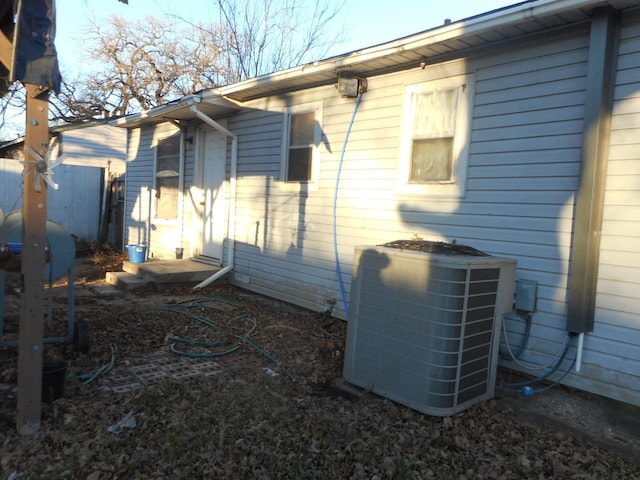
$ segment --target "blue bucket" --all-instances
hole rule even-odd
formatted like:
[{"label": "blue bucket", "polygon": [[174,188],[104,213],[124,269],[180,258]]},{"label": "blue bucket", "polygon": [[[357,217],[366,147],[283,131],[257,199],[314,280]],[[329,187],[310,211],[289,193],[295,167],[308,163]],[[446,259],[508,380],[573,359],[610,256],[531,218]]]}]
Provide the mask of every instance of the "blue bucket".
[{"label": "blue bucket", "polygon": [[143,263],[145,262],[147,246],[139,244],[127,245],[129,256],[129,261],[132,263]]}]

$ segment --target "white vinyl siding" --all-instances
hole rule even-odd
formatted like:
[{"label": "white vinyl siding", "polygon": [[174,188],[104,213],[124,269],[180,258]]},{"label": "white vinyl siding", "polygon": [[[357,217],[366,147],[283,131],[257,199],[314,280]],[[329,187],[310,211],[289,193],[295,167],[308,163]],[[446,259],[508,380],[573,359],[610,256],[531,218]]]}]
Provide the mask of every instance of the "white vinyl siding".
[{"label": "white vinyl siding", "polygon": [[[103,186],[104,172],[100,167],[59,164],[53,170],[53,179],[59,186],[58,190],[48,189],[47,218],[60,225],[66,230],[80,239],[91,242],[98,240],[101,198],[101,194]],[[22,209],[24,201],[22,187],[24,165],[16,160],[0,158],[0,207],[5,214]]]},{"label": "white vinyl siding", "polygon": [[[563,341],[574,197],[578,182],[587,48],[587,36],[561,38],[545,46],[519,50],[512,58],[497,56],[472,64],[458,62],[367,79],[370,87],[362,99],[345,152],[337,194],[335,188],[344,139],[355,107],[355,99],[340,98],[330,86],[292,95],[291,104],[297,99],[323,98],[321,166],[317,192],[301,188],[286,193],[276,187],[280,160],[276,147],[283,120],[276,111],[265,112],[258,101],[230,122],[230,129],[241,137],[239,157],[236,273],[249,288],[261,288],[275,297],[286,290],[285,300],[321,307],[327,296],[337,301],[334,314],[344,314],[333,247],[336,237],[345,289],[348,295],[354,246],[417,236],[433,240],[459,241],[493,254],[518,258],[519,276],[540,283],[541,322],[552,327],[551,343]],[[397,194],[397,177],[406,86],[437,80],[449,75],[464,78],[474,71],[474,101],[470,135],[467,187],[465,198],[448,197],[435,200]],[[334,201],[337,197],[335,216],[337,234],[333,236]],[[572,81],[564,81],[568,71]]]},{"label": "white vinyl siding", "polygon": [[619,50],[604,206],[594,331],[585,337],[584,373],[593,383],[592,391],[602,390],[612,392],[614,397],[627,401],[627,397],[640,398],[640,382],[637,377],[640,366],[640,247],[640,28],[639,18],[635,15],[635,22],[631,23],[631,18],[623,25]]},{"label": "white vinyl siding", "polygon": [[127,131],[121,128],[102,124],[93,126],[65,130],[59,134],[62,147],[60,155],[65,164],[107,168],[111,174],[121,174],[125,172],[126,142]]},{"label": "white vinyl siding", "polygon": [[[79,238],[88,241],[98,241],[100,216],[104,209],[102,205],[104,184],[111,176],[124,173],[125,169],[126,141],[126,130],[103,124],[65,128],[58,134],[59,155],[56,161],[56,165],[51,171],[54,180],[59,186],[58,190],[48,189],[48,219],[59,224],[68,231]],[[17,161],[0,159],[0,207],[4,210],[5,214],[22,208],[22,175],[23,165]]]},{"label": "white vinyl siding", "polygon": [[[588,36],[582,35],[567,38],[529,49],[515,51],[505,55],[500,63],[478,69],[467,198],[470,202],[483,201],[487,226],[495,225],[494,215],[502,213],[505,223],[494,229],[493,249],[518,260],[518,278],[536,282],[538,286],[537,311],[533,313],[531,333],[521,360],[527,364],[544,365],[564,350],[566,335],[566,316],[575,202],[579,182],[588,51]],[[520,345],[525,327],[525,321],[515,315],[508,315],[504,324],[506,335],[512,345]],[[536,376],[549,371],[524,369],[514,362],[501,361],[503,365]],[[559,373],[570,369],[576,351],[572,347],[566,360],[560,364]],[[564,382],[580,381],[576,375],[569,373]],[[481,250],[486,240],[469,242]],[[508,208],[503,202],[512,203]]]},{"label": "white vinyl siding", "polygon": [[[190,197],[180,189],[177,220],[170,220],[155,218],[155,147],[159,140],[174,135],[180,135],[179,129],[170,123],[156,124],[130,130],[127,157],[125,217],[124,244],[143,244],[148,245],[149,258],[168,259],[175,259],[175,249],[179,247],[184,249],[184,253],[191,252],[195,241],[188,226],[192,220],[193,210]],[[195,148],[191,145],[185,152],[186,159],[182,174],[186,181],[192,182],[193,175]],[[194,131],[188,130],[184,137],[193,137]]]},{"label": "white vinyl siding", "polygon": [[[575,201],[580,175],[589,38],[587,27],[566,31],[553,31],[515,46],[473,51],[476,56],[367,78],[368,88],[351,125],[357,99],[341,98],[333,84],[246,102],[243,110],[228,117],[228,129],[238,136],[238,170],[235,215],[235,263],[231,281],[247,289],[319,311],[332,305],[334,317],[346,318],[342,292],[349,298],[354,250],[357,245],[378,245],[389,241],[419,237],[469,245],[490,254],[517,259],[517,279],[537,282],[538,292],[532,331],[523,360],[539,365],[547,362],[562,348],[566,333],[567,297],[571,270]],[[640,367],[640,242],[640,60],[640,20],[628,17],[622,30],[605,204],[594,331],[585,336],[582,372],[571,371],[563,380],[564,384],[640,405],[638,374]],[[403,125],[408,85],[427,85],[462,77],[472,93],[468,110],[468,152],[463,195],[437,196],[408,194],[397,187],[405,133]],[[127,180],[127,229],[128,243],[150,241],[154,255],[173,255],[173,245],[161,243],[164,235],[177,242],[175,230],[166,230],[149,218],[153,173],[153,141],[176,131],[170,124],[131,132]],[[315,144],[317,158],[312,183],[284,181],[283,151],[290,149],[288,113],[303,105],[313,105],[322,134]],[[512,315],[506,322],[510,340],[516,344],[521,340],[525,322]],[[576,354],[573,346],[560,371],[567,370]],[[188,151],[186,183],[194,176]],[[334,244],[341,264],[342,284],[338,275]],[[345,134],[351,126],[349,140],[345,146]],[[502,365],[520,369],[511,362]]]},{"label": "white vinyl siding", "polygon": [[[494,255],[518,259],[517,278],[538,283],[538,299],[530,341],[523,361],[545,364],[562,346],[566,333],[567,286],[570,273],[575,199],[579,180],[589,36],[580,30],[574,35],[559,35],[541,43],[476,59],[368,78],[369,89],[363,97],[345,151],[337,193],[336,182],[343,144],[356,101],[339,97],[331,86],[289,95],[287,104],[322,99],[322,139],[320,150],[322,165],[316,191],[302,188],[286,192],[277,187],[280,173],[279,137],[283,129],[283,117],[274,106],[269,112],[263,107],[270,102],[256,102],[230,121],[230,129],[240,136],[235,270],[232,281],[243,287],[310,308],[321,309],[334,300],[333,315],[344,318],[341,289],[349,296],[353,253],[355,245],[376,245],[392,240],[419,237],[430,240],[458,241]],[[429,82],[449,76],[473,76],[474,89],[465,197],[431,198],[398,194],[397,184],[406,86]],[[634,321],[608,304],[614,302],[612,286],[599,282],[598,319],[606,307],[611,328],[597,320],[594,332],[586,337],[582,374],[569,373],[563,382],[590,391],[606,389],[608,395],[634,403],[629,370],[638,366],[638,362],[619,368],[621,379],[608,378],[603,366],[615,365],[634,358],[635,339],[617,353],[611,342],[633,332],[623,329]],[[631,178],[614,180],[625,184],[617,194],[622,202],[636,201]],[[631,281],[615,294],[626,297],[627,311],[639,302]],[[603,237],[603,249],[601,276],[605,274],[616,249]],[[525,322],[509,319],[507,323],[512,343],[519,343]],[[336,239],[343,283],[339,284],[333,246]],[[566,371],[576,352],[573,346],[561,369]],[[630,251],[625,260],[633,264],[640,252]],[[615,221],[610,212],[604,223]],[[612,145],[612,151],[630,148]],[[616,279],[624,267],[616,266]]]},{"label": "white vinyl siding", "polygon": [[138,128],[129,131],[127,158],[127,168],[126,172],[124,218],[125,219],[123,244],[148,244],[151,221],[150,215],[151,209],[151,197],[153,184],[154,160],[151,146],[153,134],[153,128],[142,129]]}]

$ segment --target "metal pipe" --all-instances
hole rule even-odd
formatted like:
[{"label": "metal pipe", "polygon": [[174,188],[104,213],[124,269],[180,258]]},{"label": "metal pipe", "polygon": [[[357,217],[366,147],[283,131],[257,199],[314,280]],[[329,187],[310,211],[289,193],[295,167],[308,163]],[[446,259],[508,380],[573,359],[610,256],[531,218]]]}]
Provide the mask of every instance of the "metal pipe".
[{"label": "metal pipe", "polygon": [[576,355],[575,368],[576,373],[579,373],[581,368],[582,356],[583,348],[584,336],[584,332],[579,334],[578,338],[578,342]]},{"label": "metal pipe", "polygon": [[233,266],[227,266],[217,272],[201,282],[192,289],[198,289],[203,288],[207,286],[225,275],[233,270]]},{"label": "metal pipe", "polygon": [[191,104],[189,109],[201,120],[223,134],[232,139],[230,175],[230,191],[227,223],[228,227],[227,237],[229,241],[227,248],[227,265],[222,269],[196,285],[194,289],[204,288],[205,287],[233,270],[234,262],[235,238],[235,213],[237,182],[236,183],[237,169],[238,136],[233,133],[199,110],[195,104]]},{"label": "metal pipe", "polygon": [[[186,155],[185,140],[185,129],[181,127],[180,132],[179,155],[179,185],[178,190],[179,194],[178,213],[178,224],[183,226],[184,218],[184,190],[185,182],[184,178],[185,172]],[[182,247],[184,239],[184,228],[180,228],[178,246]]]},{"label": "metal pipe", "polygon": [[108,211],[107,206],[108,194],[110,175],[110,165],[112,161],[108,160],[104,169],[103,170],[103,183],[102,202],[100,215],[100,219],[98,227],[98,234],[97,238],[100,242],[104,234],[108,241],[108,235],[107,231],[108,227],[107,220],[107,213]]}]

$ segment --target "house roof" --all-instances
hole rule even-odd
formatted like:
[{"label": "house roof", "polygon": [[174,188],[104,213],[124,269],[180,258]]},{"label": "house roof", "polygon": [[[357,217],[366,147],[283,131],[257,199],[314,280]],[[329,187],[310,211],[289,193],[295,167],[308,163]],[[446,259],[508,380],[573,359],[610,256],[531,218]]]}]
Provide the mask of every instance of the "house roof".
[{"label": "house roof", "polygon": [[197,99],[199,110],[214,118],[238,109],[241,103],[250,100],[318,86],[335,84],[339,75],[365,77],[402,70],[423,64],[432,64],[451,59],[491,46],[510,43],[520,38],[571,25],[588,24],[594,9],[607,6],[619,9],[637,6],[637,0],[529,0],[447,24],[389,42],[369,47],[315,62],[261,76],[226,86],[214,88],[144,112],[126,117],[114,123],[119,126],[132,127],[143,123],[192,117],[186,104]]},{"label": "house roof", "polygon": [[[126,165],[126,137],[125,132],[110,125],[104,121],[100,120],[78,124],[71,124],[52,127],[50,131],[53,137],[58,137],[58,146],[54,151],[54,156],[50,161],[59,161],[68,165],[72,165],[104,168],[108,166],[111,172],[124,172]],[[0,157],[16,159],[21,159],[25,139],[24,135],[11,141],[0,144]]]},{"label": "house roof", "polygon": [[240,110],[241,106],[234,102],[219,95],[207,95],[206,99],[204,98],[206,91],[186,96],[179,99],[145,111],[114,120],[111,124],[120,127],[136,127],[148,123],[156,123],[164,121],[174,121],[189,120],[194,118],[194,114],[191,108],[195,107],[201,112],[213,118],[219,117],[232,112]]}]

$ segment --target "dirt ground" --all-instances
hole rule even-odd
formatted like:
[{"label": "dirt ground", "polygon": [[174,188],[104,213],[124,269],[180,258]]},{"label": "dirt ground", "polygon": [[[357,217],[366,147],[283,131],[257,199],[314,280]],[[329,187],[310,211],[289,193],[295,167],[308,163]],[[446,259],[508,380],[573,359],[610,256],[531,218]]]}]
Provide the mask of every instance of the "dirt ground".
[{"label": "dirt ground", "polygon": [[[34,439],[21,438],[16,434],[17,347],[0,347],[0,478],[5,479],[288,479],[393,479],[397,478],[490,479],[591,479],[640,478],[640,467],[628,456],[602,442],[591,442],[575,428],[552,421],[548,415],[533,416],[518,397],[501,395],[452,417],[430,417],[372,394],[343,388],[340,382],[346,323],[326,316],[294,307],[222,283],[194,292],[188,286],[161,290],[147,288],[130,292],[108,293],[102,281],[106,270],[119,270],[123,259],[115,255],[94,255],[82,260],[76,279],[75,318],[87,320],[89,343],[46,344],[45,361],[64,360],[68,365],[64,396],[43,404],[41,431]],[[181,374],[162,378],[160,360],[156,360],[157,371],[146,372],[148,384],[122,390],[115,387],[146,358],[169,360],[176,355],[185,366]],[[51,299],[52,336],[65,335],[68,316],[64,285]],[[5,295],[5,340],[17,332],[19,297],[10,284]],[[541,408],[569,408],[555,400]],[[201,375],[189,374],[201,367]]]}]

